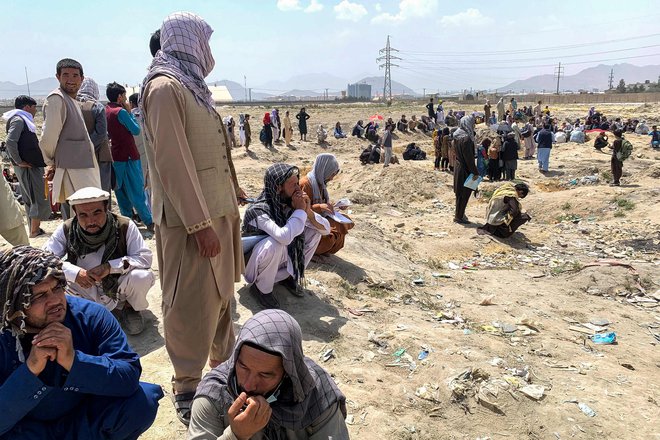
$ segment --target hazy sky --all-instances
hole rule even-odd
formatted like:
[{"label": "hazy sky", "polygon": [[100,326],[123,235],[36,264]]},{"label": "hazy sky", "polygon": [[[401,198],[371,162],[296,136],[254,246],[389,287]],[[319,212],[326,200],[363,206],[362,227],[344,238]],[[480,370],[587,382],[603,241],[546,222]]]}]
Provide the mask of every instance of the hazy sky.
[{"label": "hazy sky", "polygon": [[112,2],[84,1],[63,2],[48,0],[2,0],[0,22],[3,38],[0,80],[25,83],[24,66],[28,69],[31,81],[54,75],[55,64],[60,58],[71,57],[82,62],[86,74],[102,84],[115,80],[122,83],[135,84],[141,82],[151,58],[148,49],[149,36],[169,13],[181,10],[191,11],[205,18],[215,31],[210,42],[217,65],[207,80],[228,79],[243,83],[243,75],[247,76],[248,86],[257,89],[272,80],[286,80],[293,76],[311,73],[328,73],[354,82],[363,76],[382,74],[375,60],[388,35],[402,60],[392,72],[392,78],[420,91],[466,88],[493,88],[537,74],[552,74],[558,61],[565,65],[565,74],[570,75],[592,65],[626,62],[637,65],[660,64],[660,31],[657,25],[660,19],[656,0],[598,1],[494,1],[394,0],[367,1],[355,0],[240,0],[230,1],[116,0]]}]

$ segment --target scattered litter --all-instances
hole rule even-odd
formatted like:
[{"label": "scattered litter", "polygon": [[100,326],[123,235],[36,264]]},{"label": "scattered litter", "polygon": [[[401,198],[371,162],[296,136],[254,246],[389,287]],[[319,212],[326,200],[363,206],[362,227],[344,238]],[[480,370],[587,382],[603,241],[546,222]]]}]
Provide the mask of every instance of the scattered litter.
[{"label": "scattered litter", "polygon": [[491,325],[484,325],[480,327],[486,332],[493,333],[499,333],[499,329]]},{"label": "scattered litter", "polygon": [[584,327],[594,331],[596,333],[601,333],[607,331],[608,327],[607,326],[603,326],[595,325],[591,323],[582,323],[581,325]]},{"label": "scattered litter", "polygon": [[472,334],[472,330],[468,328],[464,328],[466,329],[463,329],[463,333],[464,335],[468,335]]},{"label": "scattered litter", "polygon": [[435,384],[426,384],[416,389],[415,394],[416,396],[429,401],[437,403],[441,402],[439,392],[439,385]]},{"label": "scattered litter", "polygon": [[634,371],[635,371],[635,369],[631,364],[627,363],[622,363],[621,366],[629,370]]},{"label": "scattered litter", "polygon": [[427,358],[430,352],[428,351],[430,350],[423,349],[425,350],[421,350],[418,356],[418,360],[423,360]]},{"label": "scattered litter", "polygon": [[517,326],[512,324],[503,323],[501,326],[501,330],[505,333],[513,333],[517,331]]},{"label": "scattered litter", "polygon": [[448,279],[452,278],[451,274],[447,274],[443,273],[433,272],[432,275],[435,278],[448,278]]},{"label": "scattered litter", "polygon": [[399,358],[406,352],[406,350],[405,348],[401,348],[397,350],[392,354],[396,357]]},{"label": "scattered litter", "polygon": [[489,361],[489,364],[496,367],[500,367],[504,365],[505,361],[502,358],[496,357]]},{"label": "scattered litter", "polygon": [[397,324],[396,330],[399,331],[404,331],[408,329],[408,326],[407,326],[403,324]]},{"label": "scattered litter", "polygon": [[505,414],[501,408],[495,403],[487,399],[482,393],[478,393],[476,397],[478,402],[479,403],[486,408],[496,413],[501,415],[505,415]]},{"label": "scattered litter", "polygon": [[390,339],[392,336],[388,334],[384,334],[376,335],[375,332],[371,331],[370,330],[368,338],[369,342],[371,342],[382,348],[386,348],[390,345],[389,344],[385,339]]},{"label": "scattered litter", "polygon": [[345,420],[348,425],[353,425],[355,423],[354,416],[349,414],[346,418]]},{"label": "scattered litter", "polygon": [[449,269],[454,270],[459,270],[460,268],[461,267],[452,262],[448,262],[447,265]]},{"label": "scattered litter", "polygon": [[334,349],[331,348],[331,349],[326,350],[321,356],[322,361],[325,362],[336,356],[334,354]]},{"label": "scattered litter", "polygon": [[538,385],[527,385],[519,389],[521,393],[530,398],[537,401],[543,398],[545,391],[545,387]]},{"label": "scattered litter", "polygon": [[495,295],[490,295],[484,298],[483,298],[479,304],[479,305],[483,306],[494,305],[493,298],[494,300]]},{"label": "scattered litter", "polygon": [[582,402],[578,402],[578,407],[583,413],[589,417],[594,417],[596,416],[596,412],[586,404]]},{"label": "scattered litter", "polygon": [[524,318],[524,317],[517,321],[518,326],[519,325],[523,325],[537,332],[539,331],[540,327],[541,327],[539,322],[531,319],[529,318]]},{"label": "scattered litter", "polygon": [[608,333],[596,334],[591,337],[592,341],[596,344],[612,344],[616,342],[616,333],[614,332],[610,332]]},{"label": "scattered litter", "polygon": [[573,331],[578,332],[589,335],[594,335],[595,333],[595,331],[584,327],[583,326],[579,326],[571,325],[573,326],[569,326],[569,330]]},{"label": "scattered litter", "polygon": [[607,326],[611,324],[611,322],[607,319],[599,318],[595,318],[590,320],[590,323],[597,326]]},{"label": "scattered litter", "polygon": [[412,285],[417,286],[423,286],[424,284],[424,279],[422,278],[417,278],[412,281]]}]

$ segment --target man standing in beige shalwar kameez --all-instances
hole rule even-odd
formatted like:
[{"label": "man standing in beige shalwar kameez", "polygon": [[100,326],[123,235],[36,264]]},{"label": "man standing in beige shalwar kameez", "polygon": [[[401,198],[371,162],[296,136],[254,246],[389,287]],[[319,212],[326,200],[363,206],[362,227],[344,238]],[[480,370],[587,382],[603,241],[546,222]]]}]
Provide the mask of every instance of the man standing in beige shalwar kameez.
[{"label": "man standing in beige shalwar kameez", "polygon": [[237,196],[246,197],[238,185],[230,153],[227,134],[204,79],[215,65],[209,44],[212,28],[201,18],[186,11],[169,15],[162,24],[160,37],[161,49],[157,53],[144,80],[141,105],[148,142],[146,149],[152,185],[152,206],[162,293],[165,341],[174,369],[173,381],[174,403],[178,419],[188,425],[190,418],[190,406],[207,360],[213,368],[229,358],[235,339],[232,324],[231,303],[234,293],[234,282],[238,282],[244,267]]},{"label": "man standing in beige shalwar kameez", "polygon": [[62,218],[66,220],[69,216],[69,209],[66,199],[78,190],[87,187],[101,188],[100,174],[93,144],[90,139],[82,114],[80,105],[76,100],[77,93],[80,88],[84,78],[82,64],[72,59],[62,59],[57,63],[56,74],[60,87],[51,92],[46,99],[43,107],[44,123],[40,146],[46,166],[46,178],[53,181],[53,200],[61,203]]}]

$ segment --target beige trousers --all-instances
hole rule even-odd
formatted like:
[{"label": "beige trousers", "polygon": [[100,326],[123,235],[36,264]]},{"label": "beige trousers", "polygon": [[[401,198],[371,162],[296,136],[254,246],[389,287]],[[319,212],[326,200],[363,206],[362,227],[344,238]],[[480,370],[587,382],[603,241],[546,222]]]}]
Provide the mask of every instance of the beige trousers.
[{"label": "beige trousers", "polygon": [[231,311],[231,301],[234,295],[234,283],[239,281],[244,266],[240,235],[240,218],[238,214],[213,219],[213,227],[221,241],[221,251],[215,258],[200,257],[195,237],[187,234],[184,226],[168,227],[164,218],[160,226],[156,226],[157,254],[160,271],[160,280],[162,291],[162,306],[166,347],[174,368],[172,383],[175,394],[195,391],[202,375],[202,371],[208,359],[222,362],[230,357],[235,340]]}]

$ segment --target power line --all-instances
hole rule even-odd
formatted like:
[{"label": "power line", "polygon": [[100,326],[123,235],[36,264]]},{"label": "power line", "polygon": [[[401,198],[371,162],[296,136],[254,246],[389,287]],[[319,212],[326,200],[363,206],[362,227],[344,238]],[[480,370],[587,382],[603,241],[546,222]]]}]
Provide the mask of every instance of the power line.
[{"label": "power line", "polygon": [[391,80],[391,66],[398,67],[400,66],[391,63],[391,60],[400,60],[402,59],[391,54],[393,52],[399,52],[398,50],[391,47],[390,44],[390,37],[388,34],[387,39],[386,47],[379,50],[380,55],[381,54],[385,53],[375,60],[378,62],[385,60],[384,64],[379,64],[379,68],[385,67],[385,74],[383,94],[383,99],[388,99],[389,103],[392,101]]},{"label": "power line", "polygon": [[609,77],[609,90],[612,90],[613,88],[614,71],[612,67]]},{"label": "power line", "polygon": [[436,52],[414,51],[401,51],[402,54],[429,55],[446,56],[463,56],[470,57],[476,55],[494,55],[513,54],[534,53],[546,51],[570,49],[592,46],[601,46],[605,44],[619,42],[628,41],[653,37],[660,36],[660,32],[659,33],[651,34],[625,38],[601,41],[589,43],[582,43],[570,45],[556,46],[540,48],[511,50],[503,51],[495,51],[475,52],[471,51],[451,52]]},{"label": "power line", "polygon": [[[435,63],[446,64],[458,64],[463,65],[467,64],[472,65],[496,63],[511,63],[516,62],[539,61],[557,59],[556,55],[551,57],[533,58],[507,59],[469,60],[453,60],[447,61],[443,60],[423,59],[415,58],[406,60],[405,62]],[[635,50],[660,47],[660,43],[653,45],[641,46],[630,48],[618,49],[569,55],[561,55],[562,58],[579,58],[587,56],[630,51]]]},{"label": "power line", "polygon": [[559,96],[560,84],[560,78],[563,77],[563,73],[564,69],[561,65],[561,62],[559,62],[558,66],[555,71],[555,75],[557,79],[557,88],[556,92]]},{"label": "power line", "polygon": [[[568,63],[562,64],[565,66],[571,65],[590,64],[601,62],[624,60],[629,59],[651,57],[656,56],[660,56],[660,53],[654,53],[650,54],[632,56],[605,59],[592,60]],[[483,70],[502,69],[507,70],[523,68],[552,67],[556,64],[539,64],[537,65],[527,65],[505,66],[470,66],[469,68],[472,70]],[[415,65],[425,66],[428,64],[420,63]],[[446,69],[451,70],[448,66]]]}]

